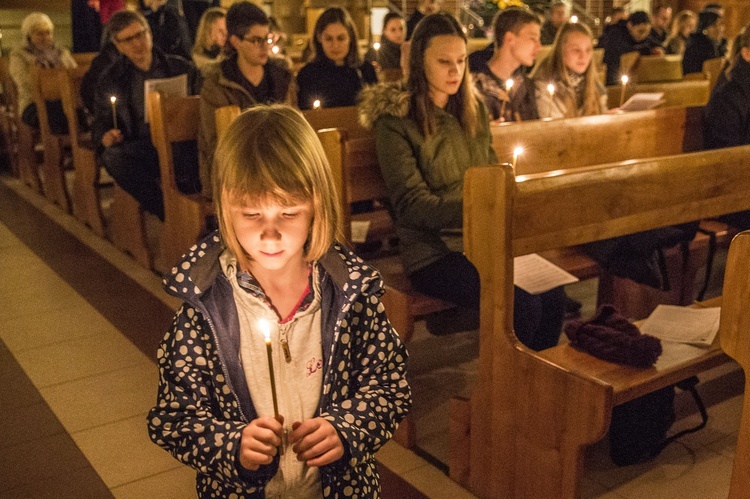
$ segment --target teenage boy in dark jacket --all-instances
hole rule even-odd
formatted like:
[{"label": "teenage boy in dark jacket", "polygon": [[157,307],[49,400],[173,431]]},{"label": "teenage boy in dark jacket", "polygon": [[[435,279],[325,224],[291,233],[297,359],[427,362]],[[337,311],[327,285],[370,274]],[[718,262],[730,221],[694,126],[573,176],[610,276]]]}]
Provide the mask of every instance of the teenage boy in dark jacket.
[{"label": "teenage boy in dark jacket", "polygon": [[616,24],[610,26],[600,38],[598,47],[604,49],[604,62],[607,68],[606,85],[617,85],[620,81],[620,58],[623,54],[631,52],[638,52],[642,55],[654,55],[663,54],[664,51],[657,42],[649,37],[651,30],[651,23],[650,16],[644,11],[636,11],[629,16],[627,20],[620,21]]},{"label": "teenage boy in dark jacket", "polygon": [[[144,86],[146,80],[166,78],[187,74],[187,94],[195,94],[199,91],[200,79],[199,72],[190,62],[180,57],[166,54],[152,45],[150,27],[141,14],[130,11],[120,11],[111,18],[109,25],[111,40],[122,55],[99,76],[95,94],[92,133],[104,166],[120,187],[134,197],[144,209],[163,219],[164,215],[157,153],[151,142],[149,125],[146,121]],[[200,191],[196,161],[192,172],[177,171],[178,184],[187,192]],[[111,97],[117,97],[113,107]],[[190,163],[176,162],[178,166]],[[113,114],[116,110],[116,126]]]}]

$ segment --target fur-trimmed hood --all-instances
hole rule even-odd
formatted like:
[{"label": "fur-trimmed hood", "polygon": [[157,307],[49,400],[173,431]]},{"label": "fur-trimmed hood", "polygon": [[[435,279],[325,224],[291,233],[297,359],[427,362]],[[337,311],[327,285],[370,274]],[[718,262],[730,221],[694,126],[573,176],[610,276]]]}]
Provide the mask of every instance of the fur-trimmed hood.
[{"label": "fur-trimmed hood", "polygon": [[360,93],[358,109],[360,124],[367,129],[372,129],[375,123],[380,117],[388,115],[399,117],[406,117],[409,111],[409,103],[411,95],[402,82],[384,83],[364,87]]}]

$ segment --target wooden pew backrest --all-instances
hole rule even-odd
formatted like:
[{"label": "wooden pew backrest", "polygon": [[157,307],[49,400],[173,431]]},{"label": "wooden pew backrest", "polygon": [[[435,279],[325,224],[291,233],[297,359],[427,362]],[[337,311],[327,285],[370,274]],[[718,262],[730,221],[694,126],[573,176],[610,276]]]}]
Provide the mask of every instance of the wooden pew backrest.
[{"label": "wooden pew backrest", "polygon": [[678,55],[662,55],[660,56],[640,56],[635,65],[632,77],[634,83],[641,83],[679,81],[683,79],[682,64],[682,56]]},{"label": "wooden pew backrest", "polygon": [[727,359],[717,345],[694,358],[671,359],[660,366],[642,370],[618,366],[578,352],[566,344],[537,353],[522,346],[513,333],[513,257],[554,247],[575,245],[653,228],[749,209],[750,169],[750,145],[734,148],[594,166],[556,175],[537,175],[516,179],[509,166],[476,168],[468,170],[464,185],[464,241],[466,253],[479,271],[482,286],[479,367],[471,401],[469,443],[470,464],[465,482],[474,494],[484,497],[578,497],[584,446],[601,438],[607,430],[612,407],[716,365]]},{"label": "wooden pew backrest", "polygon": [[[660,92],[664,94],[663,98],[665,102],[661,107],[684,107],[703,106],[707,103],[710,96],[710,82],[701,75],[696,79],[684,79],[681,81],[661,83],[639,83],[627,85],[624,98],[626,100],[636,93],[643,93]],[[619,107],[621,92],[621,86],[607,86],[609,108]]]},{"label": "wooden pew backrest", "polygon": [[516,171],[519,175],[544,172],[627,160],[637,158],[654,157],[695,151],[702,148],[702,110],[698,108],[666,108],[646,111],[544,121],[537,120],[492,126],[493,146],[501,162],[511,161],[514,149],[520,145],[525,151],[518,159]]}]

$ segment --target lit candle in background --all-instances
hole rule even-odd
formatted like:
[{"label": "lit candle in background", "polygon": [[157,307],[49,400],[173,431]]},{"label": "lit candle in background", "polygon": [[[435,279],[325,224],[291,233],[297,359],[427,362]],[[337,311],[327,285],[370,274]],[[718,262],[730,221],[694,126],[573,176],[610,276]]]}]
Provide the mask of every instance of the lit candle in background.
[{"label": "lit candle in background", "polygon": [[276,45],[274,45],[271,49],[272,53],[276,55],[278,55],[280,51],[279,47]]},{"label": "lit candle in background", "polygon": [[510,78],[505,81],[505,88],[508,100],[503,100],[501,104],[500,117],[503,121],[505,121],[504,117],[506,104],[510,99],[510,92],[514,84],[514,79]]},{"label": "lit candle in background", "polygon": [[379,50],[381,46],[379,42],[375,42],[373,45],[373,47],[375,51],[379,51]]},{"label": "lit candle in background", "polygon": [[578,23],[579,19],[578,16],[574,15],[570,17],[570,22],[573,23]]},{"label": "lit candle in background", "polygon": [[270,322],[264,319],[259,319],[258,325],[264,337],[266,346],[269,371],[270,380],[274,412],[274,416],[278,419],[279,415],[274,372],[272,356],[272,349],[270,333]]},{"label": "lit candle in background", "polygon": [[621,80],[621,85],[622,83],[621,90],[620,103],[620,107],[624,104],[625,90],[627,85],[629,81],[629,77],[626,75],[622,75]]},{"label": "lit candle in background", "polygon": [[547,86],[548,93],[550,98],[548,106],[548,115],[551,119],[551,115],[552,103],[555,91],[555,85],[551,83],[550,82]]},{"label": "lit candle in background", "polygon": [[112,107],[113,121],[113,127],[114,129],[118,129],[117,122],[116,107],[116,103],[117,99],[114,95],[110,97],[111,107]]},{"label": "lit candle in background", "polygon": [[514,175],[515,175],[517,165],[518,157],[522,154],[524,149],[520,146],[515,148],[513,152],[512,167]]},{"label": "lit candle in background", "polygon": [[321,101],[317,99],[313,101],[313,109],[320,109],[321,107]]}]

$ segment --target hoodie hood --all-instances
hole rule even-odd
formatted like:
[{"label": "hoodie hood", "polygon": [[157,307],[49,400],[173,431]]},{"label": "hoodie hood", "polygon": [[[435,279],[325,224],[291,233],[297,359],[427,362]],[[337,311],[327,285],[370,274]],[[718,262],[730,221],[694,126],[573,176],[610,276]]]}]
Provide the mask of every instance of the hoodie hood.
[{"label": "hoodie hood", "polygon": [[[215,231],[191,248],[163,280],[164,288],[168,293],[191,303],[197,303],[222,272],[219,257],[226,247],[220,237],[219,232]],[[379,296],[384,292],[381,274],[349,250],[335,243],[324,256],[319,259],[318,263],[337,288],[342,291],[348,301],[353,301],[358,294]]]},{"label": "hoodie hood", "polygon": [[407,117],[409,110],[409,104],[411,95],[402,82],[396,82],[392,83],[385,83],[364,87],[360,93],[358,109],[360,125],[367,129],[372,129],[375,123],[380,117],[384,116]]}]

